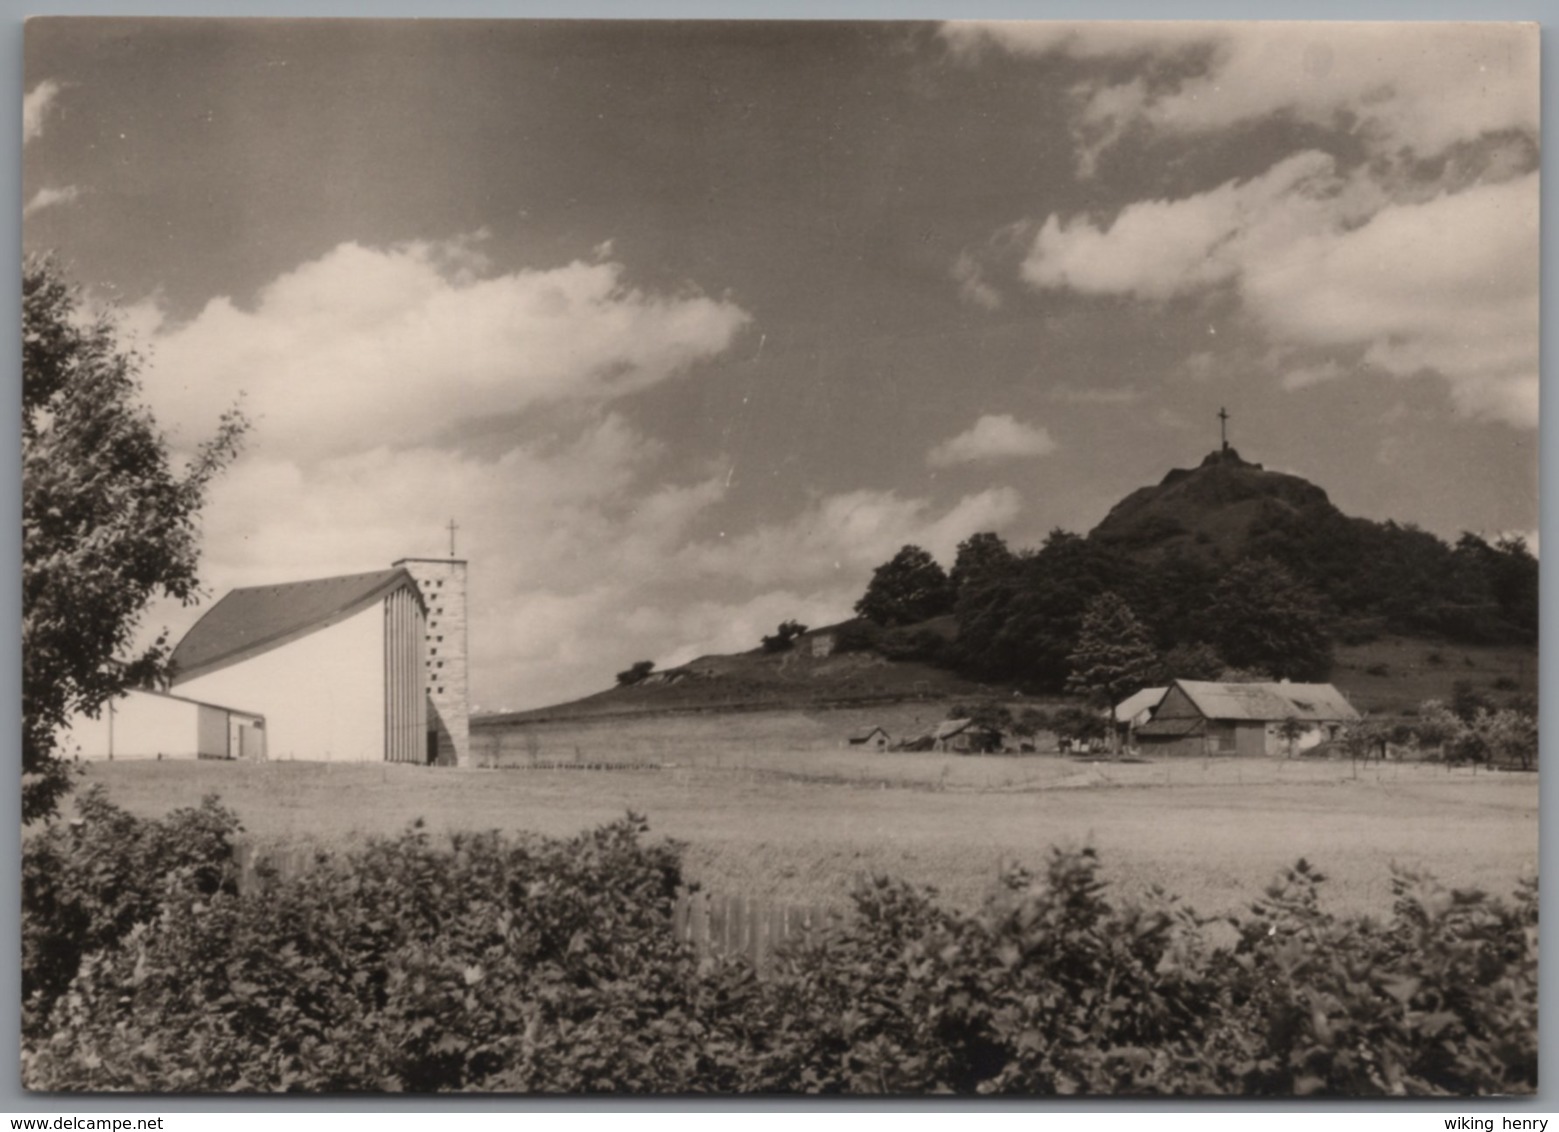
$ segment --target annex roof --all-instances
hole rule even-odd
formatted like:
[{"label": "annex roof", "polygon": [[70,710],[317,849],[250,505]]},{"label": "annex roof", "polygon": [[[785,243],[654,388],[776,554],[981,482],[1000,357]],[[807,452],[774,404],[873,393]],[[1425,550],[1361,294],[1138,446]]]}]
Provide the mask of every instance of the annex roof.
[{"label": "annex roof", "polygon": [[1121,701],[1114,709],[1115,720],[1120,723],[1128,723],[1146,709],[1156,708],[1168,691],[1167,686],[1143,689]]},{"label": "annex roof", "polygon": [[1352,721],[1361,718],[1340,691],[1330,684],[1286,683],[1229,683],[1177,680],[1176,684],[1207,719],[1238,721],[1279,721],[1291,716],[1302,721]]},{"label": "annex roof", "polygon": [[411,574],[403,567],[386,570],[292,583],[241,588],[229,592],[198,620],[179,642],[171,657],[175,670],[174,685],[252,657],[339,622],[369,606],[400,586],[408,584],[421,602],[421,595]]}]

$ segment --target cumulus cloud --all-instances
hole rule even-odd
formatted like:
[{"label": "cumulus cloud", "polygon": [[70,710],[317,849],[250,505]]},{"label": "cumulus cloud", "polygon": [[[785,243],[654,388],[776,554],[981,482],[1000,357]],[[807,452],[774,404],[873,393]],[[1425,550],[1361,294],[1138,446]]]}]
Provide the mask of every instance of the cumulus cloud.
[{"label": "cumulus cloud", "polygon": [[[670,379],[726,348],[750,317],[734,305],[690,291],[660,295],[629,287],[605,243],[592,262],[544,271],[494,272],[477,239],[379,249],[345,245],[274,280],[250,307],[218,299],[188,323],[172,326],[150,302],[127,322],[151,360],[144,374],[149,400],[193,442],[240,387],[257,422],[252,446],[214,486],[204,514],[204,576],[214,598],[234,587],[376,569],[402,556],[443,553],[446,521],[459,520],[460,553],[471,561],[473,699],[484,708],[535,706],[597,691],[634,660],[653,659],[663,667],[702,653],[750,648],[784,619],[820,624],[846,617],[874,567],[906,542],[917,541],[948,557],[967,534],[1012,520],[1020,505],[1011,489],[982,492],[943,506],[886,492],[852,492],[817,498],[794,515],[716,538],[711,513],[726,498],[725,480],[636,426],[620,394]],[[565,401],[573,403],[562,427],[537,440],[468,442],[459,422]],[[153,609],[147,627],[183,631],[202,610]]]},{"label": "cumulus cloud", "polygon": [[826,496],[816,500],[787,522],[765,524],[738,537],[691,545],[678,554],[678,568],[697,575],[740,579],[759,586],[817,587],[832,582],[845,584],[857,597],[872,570],[906,543],[914,542],[939,557],[950,558],[958,543],[977,530],[988,530],[1012,521],[1021,509],[1021,497],[1012,488],[995,488],[968,495],[941,512],[928,500],[904,497],[894,492],[865,489]]},{"label": "cumulus cloud", "polygon": [[132,312],[132,319],[148,327],[157,362],[147,379],[147,394],[179,436],[204,436],[240,389],[270,451],[308,457],[382,445],[412,446],[463,420],[480,420],[564,400],[602,401],[667,381],[725,350],[751,317],[738,304],[694,292],[654,293],[626,284],[623,264],[599,260],[492,275],[471,239],[371,248],[348,242],[274,280],[248,309],[228,298],[215,299],[185,325],[159,325],[158,312]]},{"label": "cumulus cloud", "polygon": [[34,140],[42,134],[47,113],[62,90],[61,84],[53,80],[44,80],[25,93],[23,105],[23,145]]},{"label": "cumulus cloud", "polygon": [[79,195],[79,191],[74,185],[61,188],[46,187],[38,190],[23,207],[23,219],[41,210],[55,205],[72,203]]},{"label": "cumulus cloud", "polygon": [[1033,57],[1064,56],[1092,63],[1136,62],[1138,74],[1127,80],[1103,66],[1074,91],[1084,164],[1138,123],[1160,133],[1196,134],[1280,115],[1321,126],[1347,129],[1382,155],[1404,148],[1425,156],[1441,153],[1455,143],[1497,131],[1518,130],[1536,137],[1539,117],[1539,39],[1535,25],[1452,23],[1300,23],[1276,21],[1157,22],[947,24],[942,33],[960,57],[973,58],[990,48]]},{"label": "cumulus cloud", "polygon": [[[1535,427],[1538,389],[1538,182],[1536,172],[1422,199],[1394,200],[1364,174],[1341,177],[1329,155],[1309,151],[1286,158],[1262,175],[1178,199],[1136,202],[1108,222],[1053,214],[1041,225],[1022,272],[1031,286],[1161,300],[1226,285],[1276,344],[1296,347],[1361,349],[1364,368],[1403,377],[1429,372],[1445,378],[1456,406],[1466,415]],[[1289,374],[1285,384],[1294,389],[1337,374],[1318,369]]]},{"label": "cumulus cloud", "polygon": [[928,453],[927,463],[934,468],[943,468],[970,463],[1047,455],[1056,449],[1056,443],[1044,427],[1026,424],[1007,414],[994,415],[988,414],[981,417],[967,430],[937,445]]}]

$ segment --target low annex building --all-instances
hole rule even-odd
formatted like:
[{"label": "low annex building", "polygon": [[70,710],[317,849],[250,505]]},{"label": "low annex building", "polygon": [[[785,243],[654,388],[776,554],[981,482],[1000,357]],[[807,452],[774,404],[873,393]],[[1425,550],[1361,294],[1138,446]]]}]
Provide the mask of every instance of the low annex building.
[{"label": "low annex building", "polygon": [[1151,718],[1135,728],[1135,736],[1144,753],[1199,756],[1206,755],[1282,756],[1303,751],[1339,737],[1345,726],[1362,718],[1334,685],[1283,682],[1233,683],[1175,680],[1152,712]]},{"label": "low annex building", "polygon": [[57,736],[61,754],[96,761],[133,760],[231,759],[265,760],[266,756],[265,718],[260,714],[152,690],[132,689],[104,704],[96,718],[78,714]]}]

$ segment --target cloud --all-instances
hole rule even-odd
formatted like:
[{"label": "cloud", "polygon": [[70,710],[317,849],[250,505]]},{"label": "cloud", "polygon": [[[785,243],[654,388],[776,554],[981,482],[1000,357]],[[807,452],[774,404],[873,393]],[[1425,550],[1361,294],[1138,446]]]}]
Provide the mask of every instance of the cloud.
[{"label": "cloud", "polygon": [[[1484,134],[1515,130],[1535,138],[1539,119],[1539,38],[1536,25],[1416,22],[1348,23],[1257,21],[1100,22],[947,24],[942,33],[959,57],[973,61],[990,48],[1030,57],[1068,57],[1098,66],[1073,92],[1084,165],[1137,124],[1159,134],[1195,135],[1278,116],[1350,132],[1378,155],[1405,149],[1427,157]],[[1134,77],[1122,80],[1116,62],[1135,62]]]},{"label": "cloud", "polygon": [[46,115],[63,88],[55,80],[44,80],[36,85],[24,95],[23,110],[23,146],[42,135]]},{"label": "cloud", "polygon": [[79,197],[79,191],[74,185],[59,189],[46,187],[38,190],[30,200],[23,206],[23,219],[41,210],[59,204],[69,204]]},{"label": "cloud", "polygon": [[678,568],[691,574],[741,580],[754,585],[815,589],[831,583],[844,585],[852,594],[850,601],[859,596],[873,569],[907,543],[919,544],[937,557],[950,559],[958,543],[973,533],[1009,523],[1021,510],[1021,497],[1011,488],[995,488],[964,496],[941,513],[929,500],[903,497],[894,492],[864,489],[820,497],[788,521],[765,524],[738,537],[690,545],[678,555]]},{"label": "cloud", "polygon": [[751,317],[736,304],[691,290],[657,294],[626,284],[623,264],[598,260],[493,275],[478,249],[480,239],[467,239],[372,248],[348,242],[272,281],[248,310],[228,298],[214,299],[186,325],[162,325],[159,311],[132,311],[132,320],[149,329],[156,362],[147,375],[147,395],[179,437],[203,436],[241,389],[266,451],[312,458],[327,453],[423,443],[463,421],[480,421],[560,401],[602,402],[673,379],[726,349]]},{"label": "cloud", "polygon": [[[1127,206],[1110,222],[1052,214],[1040,227],[1022,271],[1032,287],[1160,301],[1227,286],[1272,343],[1287,347],[1351,348],[1361,352],[1362,368],[1402,377],[1434,372],[1446,380],[1455,406],[1466,416],[1536,427],[1538,383],[1538,177],[1536,172],[1421,199],[1394,200],[1364,173],[1341,177],[1326,154],[1308,151],[1286,158],[1260,176],[1174,200],[1141,201]],[[1287,374],[1284,385],[1297,389],[1337,374],[1329,369]]]},{"label": "cloud", "polygon": [[1148,200],[1127,205],[1109,224],[1097,224],[1088,216],[1065,219],[1052,212],[1040,228],[1020,271],[1025,281],[1038,288],[1066,288],[1086,294],[1125,294],[1156,301],[1235,279],[1251,254],[1282,239],[1291,231],[1314,226],[1316,211],[1348,212],[1338,199],[1342,188],[1331,156],[1309,150],[1285,159],[1260,176],[1243,181],[1231,181],[1205,192],[1176,200]]},{"label": "cloud", "polygon": [[1044,427],[1025,424],[1006,414],[988,415],[979,418],[969,429],[937,445],[928,454],[927,463],[934,468],[945,468],[967,463],[1047,455],[1056,449],[1056,443]]},{"label": "cloud", "polygon": [[998,290],[985,280],[980,263],[970,252],[964,251],[956,258],[952,271],[953,278],[958,282],[960,296],[965,302],[991,310],[999,309],[1003,304],[1002,296]]}]

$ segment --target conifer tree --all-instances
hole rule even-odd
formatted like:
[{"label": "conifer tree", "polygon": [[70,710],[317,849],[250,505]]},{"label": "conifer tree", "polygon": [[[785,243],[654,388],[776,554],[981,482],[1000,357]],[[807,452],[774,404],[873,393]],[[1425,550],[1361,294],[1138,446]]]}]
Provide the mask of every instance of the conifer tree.
[{"label": "conifer tree", "polygon": [[1087,696],[1097,706],[1112,705],[1151,684],[1159,675],[1161,666],[1147,630],[1124,600],[1112,591],[1105,591],[1089,604],[1075,645],[1069,656],[1070,672],[1066,685],[1067,691]]}]

